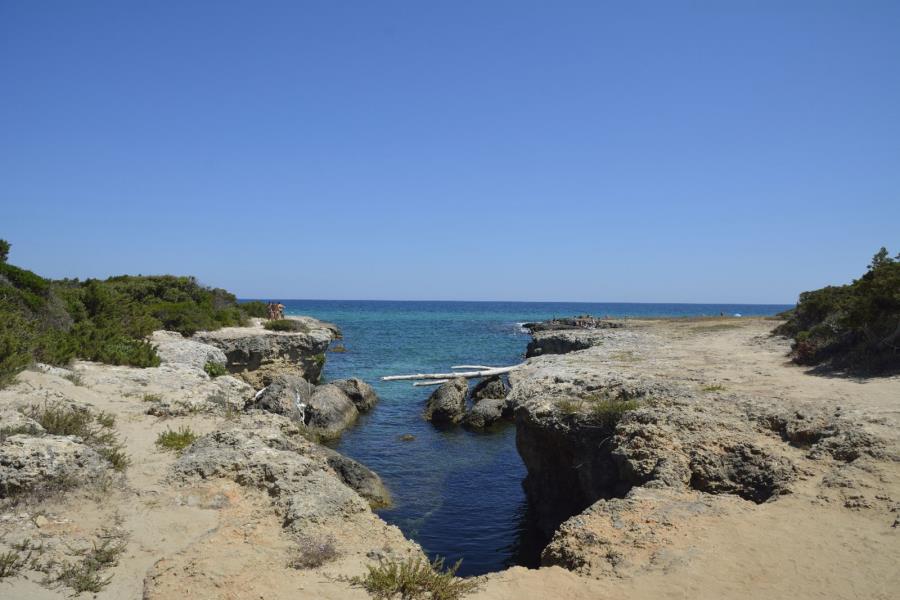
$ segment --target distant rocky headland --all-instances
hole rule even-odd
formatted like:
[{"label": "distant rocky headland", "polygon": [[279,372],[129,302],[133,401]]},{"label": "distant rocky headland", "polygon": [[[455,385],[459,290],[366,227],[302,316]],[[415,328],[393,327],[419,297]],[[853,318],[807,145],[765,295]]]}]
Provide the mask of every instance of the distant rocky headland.
[{"label": "distant rocky headland", "polygon": [[338,326],[307,317],[268,318],[263,304],[240,304],[227,292],[205,288],[189,277],[123,277],[102,281],[50,281],[0,262],[0,357],[5,386],[0,391],[0,597],[64,598],[83,594],[103,598],[389,598],[401,579],[422,598],[693,597],[889,598],[897,585],[896,558],[900,553],[900,440],[897,415],[900,378],[821,375],[788,360],[799,340],[771,334],[801,317],[621,320],[584,316],[527,324],[533,336],[525,363],[501,376],[450,380],[422,393],[422,416],[440,427],[516,427],[516,446],[529,473],[523,484],[544,542],[540,569],[511,568],[474,579],[461,579],[428,562],[422,548],[373,512],[391,503],[390,492],[371,469],[322,445],[352,427],[361,413],[378,409],[378,396],[360,378],[321,382],[329,346],[342,335]]}]

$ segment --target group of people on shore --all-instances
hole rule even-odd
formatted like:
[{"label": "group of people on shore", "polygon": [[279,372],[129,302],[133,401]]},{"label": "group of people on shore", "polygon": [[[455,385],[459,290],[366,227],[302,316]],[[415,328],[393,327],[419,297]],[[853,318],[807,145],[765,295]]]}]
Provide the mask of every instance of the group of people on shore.
[{"label": "group of people on shore", "polygon": [[285,307],[283,304],[275,302],[267,302],[268,318],[271,320],[277,320],[284,319],[284,311]]}]

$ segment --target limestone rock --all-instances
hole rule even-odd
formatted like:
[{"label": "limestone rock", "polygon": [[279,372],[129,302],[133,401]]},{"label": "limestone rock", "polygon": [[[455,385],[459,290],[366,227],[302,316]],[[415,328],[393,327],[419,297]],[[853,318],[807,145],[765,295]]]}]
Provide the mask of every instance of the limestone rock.
[{"label": "limestone rock", "polygon": [[202,370],[207,362],[225,365],[227,360],[223,351],[215,346],[184,337],[179,332],[163,331],[154,331],[149,340],[156,348],[162,364],[178,364],[191,366]]},{"label": "limestone rock", "polygon": [[[148,401],[147,413],[156,416],[170,417],[201,413],[224,414],[229,413],[233,414],[242,411],[253,396],[253,389],[245,382],[230,376],[222,376],[204,380],[200,371],[193,369],[194,373],[188,373],[186,369],[176,369],[168,370],[161,366],[154,381],[155,386],[165,386],[165,391],[145,394],[145,398],[153,398]],[[182,382],[179,387],[176,382]]]},{"label": "limestone rock", "polygon": [[332,472],[324,471],[314,458],[300,453],[304,446],[284,447],[289,443],[283,439],[274,447],[268,444],[265,437],[269,432],[262,435],[242,429],[233,429],[213,432],[195,441],[175,465],[175,475],[181,477],[199,476],[203,478],[227,477],[243,485],[265,490],[283,512],[286,526],[301,529],[309,523],[321,523],[327,519],[367,511],[369,506],[357,493],[348,487]]},{"label": "limestone rock", "polygon": [[66,486],[95,480],[107,472],[108,463],[95,451],[72,436],[56,436],[50,435],[38,437],[19,434],[7,438],[0,443],[0,499],[46,486]]},{"label": "limestone rock", "polygon": [[315,387],[300,376],[292,374],[280,374],[275,376],[271,383],[265,388],[256,394],[252,403],[253,406],[273,413],[287,416],[295,420],[302,421],[304,417],[304,408],[313,393]]},{"label": "limestone rock", "polygon": [[366,412],[372,409],[378,401],[378,396],[372,387],[361,379],[355,378],[332,381],[331,384],[336,386],[342,390],[351,400],[357,408],[360,413]]},{"label": "limestone rock", "polygon": [[725,512],[742,510],[741,501],[729,496],[712,496],[692,491],[638,487],[632,490],[626,497],[598,501],[583,512],[569,519],[560,526],[542,553],[541,562],[543,566],[560,566],[587,576],[600,577],[631,577],[643,571],[662,570],[679,566],[684,560],[684,550],[672,551],[674,546],[688,536],[686,532]]},{"label": "limestone rock", "polygon": [[457,423],[462,419],[465,412],[465,402],[468,389],[467,381],[460,377],[451,380],[443,384],[431,394],[428,400],[424,414],[424,418],[434,423],[443,424]]},{"label": "limestone rock", "polygon": [[338,437],[344,430],[355,422],[359,414],[358,410],[350,398],[337,385],[327,384],[315,388],[304,408],[304,424],[326,439]]},{"label": "limestone rock", "polygon": [[498,375],[490,377],[484,379],[475,385],[470,394],[472,401],[476,403],[483,399],[505,399],[509,391],[508,387],[501,377]]},{"label": "limestone rock", "polygon": [[533,334],[533,339],[528,345],[526,351],[526,358],[550,354],[563,354],[589,348],[594,344],[590,336],[583,335],[579,332],[563,331],[550,331]]},{"label": "limestone rock", "polygon": [[480,401],[473,405],[471,409],[467,412],[463,420],[463,424],[470,428],[479,429],[485,428],[499,421],[503,418],[506,405],[505,399],[499,398],[488,398]]},{"label": "limestone rock", "polygon": [[239,376],[258,390],[270,383],[276,375],[283,373],[298,375],[311,382],[318,382],[325,360],[325,353],[331,341],[339,337],[339,332],[335,326],[306,317],[289,317],[304,325],[301,331],[271,331],[264,328],[261,319],[253,319],[249,327],[229,327],[210,332],[198,332],[193,339],[220,348],[226,356],[228,371]]},{"label": "limestone rock", "polygon": [[4,406],[0,408],[0,441],[4,438],[18,433],[22,433],[30,435],[39,435],[45,431],[38,422],[26,416],[22,412],[11,406]]},{"label": "limestone rock", "polygon": [[524,323],[523,327],[533,333],[548,331],[573,330],[585,330],[621,328],[625,326],[623,322],[597,318],[590,315],[581,315],[583,316],[553,319],[541,322]]},{"label": "limestone rock", "polygon": [[328,448],[321,446],[316,450],[325,456],[326,462],[343,483],[358,493],[369,502],[373,508],[388,507],[391,503],[391,496],[378,475],[360,463]]}]

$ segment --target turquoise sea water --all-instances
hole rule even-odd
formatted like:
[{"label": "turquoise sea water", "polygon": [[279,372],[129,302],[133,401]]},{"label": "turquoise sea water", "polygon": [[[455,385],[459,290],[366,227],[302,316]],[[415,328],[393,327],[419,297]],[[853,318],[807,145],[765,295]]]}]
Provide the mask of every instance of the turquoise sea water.
[{"label": "turquoise sea water", "polygon": [[[381,476],[393,494],[394,505],[379,514],[421,544],[431,556],[440,555],[452,562],[463,558],[460,574],[471,575],[498,570],[515,563],[534,567],[541,544],[531,529],[527,504],[521,484],[526,472],[515,448],[515,427],[507,425],[483,434],[456,428],[439,431],[421,418],[422,407],[433,388],[413,388],[410,382],[381,382],[382,375],[445,371],[458,364],[510,365],[521,361],[530,337],[519,327],[522,322],[589,313],[614,317],[728,315],[771,315],[790,307],[777,305],[628,304],[283,300],[287,314],[306,314],[341,326],[347,353],[329,353],[325,371],[325,379],[360,377],[374,386],[382,401],[334,444],[335,449],[367,465]],[[414,442],[399,441],[402,434],[414,434]]]}]

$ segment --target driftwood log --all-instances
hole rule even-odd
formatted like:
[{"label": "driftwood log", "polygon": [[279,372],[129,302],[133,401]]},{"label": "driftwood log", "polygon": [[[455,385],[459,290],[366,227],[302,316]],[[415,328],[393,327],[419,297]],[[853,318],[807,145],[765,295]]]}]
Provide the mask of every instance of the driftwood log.
[{"label": "driftwood log", "polygon": [[414,386],[437,385],[444,383],[454,378],[462,377],[467,379],[476,378],[485,378],[510,372],[524,366],[524,362],[516,365],[504,367],[488,367],[481,365],[463,365],[451,367],[453,369],[473,368],[478,370],[466,371],[458,371],[447,373],[425,373],[410,375],[399,375],[387,376],[380,378],[384,381],[413,380],[430,380],[428,381],[422,381],[413,384]]}]

